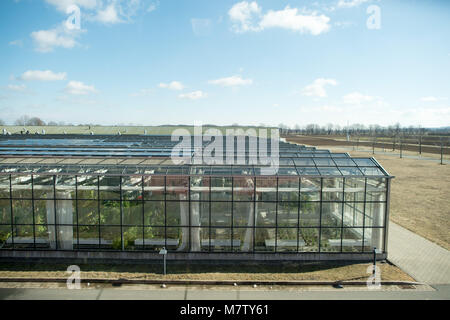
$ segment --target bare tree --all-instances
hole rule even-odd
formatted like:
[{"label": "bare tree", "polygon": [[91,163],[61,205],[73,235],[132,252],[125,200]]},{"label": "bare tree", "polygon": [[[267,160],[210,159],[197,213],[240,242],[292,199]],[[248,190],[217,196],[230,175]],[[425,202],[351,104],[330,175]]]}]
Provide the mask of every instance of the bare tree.
[{"label": "bare tree", "polygon": [[28,120],[29,122],[30,117],[26,115],[24,115],[20,117],[13,123],[18,126],[23,126],[27,125]]}]

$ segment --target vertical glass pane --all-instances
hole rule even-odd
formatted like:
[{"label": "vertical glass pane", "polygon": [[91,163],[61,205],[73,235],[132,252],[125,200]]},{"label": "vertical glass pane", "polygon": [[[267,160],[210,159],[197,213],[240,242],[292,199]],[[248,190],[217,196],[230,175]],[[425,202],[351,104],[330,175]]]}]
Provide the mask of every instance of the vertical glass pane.
[{"label": "vertical glass pane", "polygon": [[255,246],[254,250],[257,251],[275,251],[275,237],[276,235],[275,228],[256,228],[255,231]]},{"label": "vertical glass pane", "polygon": [[165,222],[165,210],[164,201],[146,201],[144,204],[144,215],[145,225],[162,226],[164,226]]},{"label": "vertical glass pane", "polygon": [[299,196],[299,178],[297,177],[290,177],[288,178],[280,177],[278,181],[278,197],[279,201],[297,201]]},{"label": "vertical glass pane", "polygon": [[97,226],[79,226],[78,231],[79,229],[79,243],[77,246],[73,246],[79,249],[95,249],[99,247],[99,227]]},{"label": "vertical glass pane", "polygon": [[201,251],[210,251],[210,243],[209,228],[200,228],[201,244]]},{"label": "vertical glass pane", "polygon": [[144,199],[149,200],[163,200],[164,198],[164,193],[165,187],[164,176],[144,176]]},{"label": "vertical glass pane", "polygon": [[232,179],[229,177],[211,177],[211,200],[214,201],[219,201],[224,200],[231,201],[232,199]]},{"label": "vertical glass pane", "polygon": [[319,246],[319,229],[317,228],[301,228],[299,231],[299,252],[318,252]]},{"label": "vertical glass pane", "polygon": [[362,247],[363,229],[361,228],[344,228],[343,231],[342,247],[342,251],[347,252],[360,252],[362,251]]},{"label": "vertical glass pane", "polygon": [[321,226],[323,226],[340,227],[342,222],[342,203],[336,202],[332,202],[328,203],[322,203],[322,217]]},{"label": "vertical glass pane", "polygon": [[337,252],[341,251],[341,229],[335,228],[323,228],[321,229],[320,250],[322,252]]},{"label": "vertical glass pane", "polygon": [[2,249],[6,249],[11,247],[11,226],[9,225],[0,225],[0,250]]},{"label": "vertical glass pane", "polygon": [[345,200],[348,201],[364,201],[365,183],[365,179],[361,178],[345,178]]},{"label": "vertical glass pane", "polygon": [[343,178],[325,178],[323,179],[322,200],[325,201],[342,201],[343,197]]},{"label": "vertical glass pane", "polygon": [[19,175],[17,176],[12,176],[11,182],[12,186],[12,197],[15,198],[26,198],[31,199],[32,197],[32,186],[31,182],[32,180],[31,175]]},{"label": "vertical glass pane", "polygon": [[81,225],[95,225],[99,223],[98,201],[94,200],[78,200],[77,203],[78,223]]},{"label": "vertical glass pane", "polygon": [[166,177],[166,193],[167,191],[166,199],[169,200],[185,200],[187,199],[189,186],[188,177],[183,177],[179,176],[181,177]]},{"label": "vertical glass pane", "polygon": [[385,201],[386,199],[386,179],[382,178],[368,178],[367,181],[367,188],[366,201]]},{"label": "vertical glass pane", "polygon": [[254,202],[235,202],[233,205],[233,226],[253,226],[254,220]]},{"label": "vertical glass pane", "polygon": [[281,202],[279,203],[278,204],[278,214],[277,216],[278,222],[277,221],[278,227],[291,226],[297,226],[298,222],[298,202]]},{"label": "vertical glass pane", "polygon": [[121,220],[120,201],[104,200],[100,202],[100,220],[102,225],[119,225]]},{"label": "vertical glass pane", "polygon": [[232,202],[212,202],[211,205],[211,225],[214,226],[226,226],[230,227],[231,225],[231,220]]},{"label": "vertical glass pane", "polygon": [[[166,249],[171,250],[178,250],[181,248],[180,252],[181,251],[186,251],[188,246],[188,239],[189,235],[187,233],[188,229],[186,228],[174,227],[168,227],[166,231],[167,233],[167,237],[165,247],[166,245]],[[183,236],[185,239],[184,243],[183,241]],[[200,239],[196,239],[197,243]],[[184,230],[184,235],[183,233]]]},{"label": "vertical glass pane", "polygon": [[7,200],[0,200],[0,224],[10,224],[11,222],[11,212],[10,201],[9,199]]},{"label": "vertical glass pane", "polygon": [[382,251],[383,250],[384,238],[384,229],[382,228],[365,228],[364,231],[364,249],[363,247],[364,252],[373,252],[373,248],[375,247],[380,250]]},{"label": "vertical glass pane", "polygon": [[[75,176],[58,175],[60,176],[56,176],[55,184],[56,192],[56,198],[59,199],[75,199],[76,197],[75,193],[76,191],[76,181]],[[36,187],[36,182],[34,179],[34,184]]]},{"label": "vertical glass pane", "polygon": [[122,241],[121,231],[120,227],[107,227],[101,226],[100,229],[101,235],[100,247],[103,249],[123,250]]},{"label": "vertical glass pane", "polygon": [[209,199],[209,193],[210,179],[209,177],[197,176],[192,176],[190,179],[191,185],[190,189],[191,195],[191,200],[208,201]]},{"label": "vertical glass pane", "polygon": [[260,202],[256,203],[256,218],[257,226],[275,226],[276,224],[276,203],[270,202]]},{"label": "vertical glass pane", "polygon": [[122,201],[123,222],[121,222],[125,225],[142,225],[143,223],[143,206],[141,201]]},{"label": "vertical glass pane", "polygon": [[290,251],[297,251],[297,239],[298,229],[296,228],[278,228],[277,231],[277,252]]},{"label": "vertical glass pane", "polygon": [[365,225],[366,227],[371,226],[382,227],[386,224],[384,222],[386,206],[384,202],[367,202],[366,205]]},{"label": "vertical glass pane", "polygon": [[14,200],[12,201],[13,209],[13,220],[14,224],[32,224],[33,222],[32,200]]},{"label": "vertical glass pane", "polygon": [[197,227],[191,227],[190,229],[189,227],[190,233],[190,251],[193,252],[200,252],[201,250],[201,228]]},{"label": "vertical glass pane", "polygon": [[127,200],[141,200],[142,198],[142,176],[130,176],[128,177],[122,177],[122,199]]},{"label": "vertical glass pane", "polygon": [[165,248],[165,228],[163,227],[145,227],[144,230],[145,237],[143,242],[140,242],[139,245],[144,247],[145,250],[154,251],[161,250],[164,246]]},{"label": "vertical glass pane", "polygon": [[257,196],[256,200],[259,201],[276,201],[277,199],[277,181],[275,177],[257,177],[256,180],[256,188]]},{"label": "vertical glass pane", "polygon": [[0,199],[6,199],[10,198],[10,183],[9,176],[7,175],[0,175]]},{"label": "vertical glass pane", "polygon": [[320,193],[321,183],[320,178],[301,178],[301,188],[300,193],[301,201],[320,201]]},{"label": "vertical glass pane", "polygon": [[143,227],[133,226],[131,227],[123,227],[123,231],[124,247],[125,250],[130,251],[140,249],[139,244],[142,243],[143,235]]},{"label": "vertical glass pane", "polygon": [[[45,224],[41,224],[43,225],[36,225],[35,227],[36,241],[36,248],[49,249],[50,247],[49,227]],[[74,238],[76,241],[76,234],[74,229]]]},{"label": "vertical glass pane", "polygon": [[182,225],[185,226],[189,226],[189,201],[167,201],[166,204],[166,224],[169,226],[178,226]]},{"label": "vertical glass pane", "polygon": [[315,226],[319,227],[320,225],[320,202],[301,202],[300,205],[300,226]]},{"label": "vertical glass pane", "polygon": [[98,177],[96,176],[78,176],[77,179],[78,187],[77,185],[78,193],[78,199],[97,199],[98,197]]},{"label": "vertical glass pane", "polygon": [[120,198],[120,189],[121,177],[117,176],[101,176],[99,177],[100,189],[100,199],[115,199],[119,200]]},{"label": "vertical glass pane", "polygon": [[364,203],[359,203],[345,202],[344,205],[344,226],[363,226],[364,210]]},{"label": "vertical glass pane", "polygon": [[18,226],[14,226],[14,248],[33,248],[34,246],[34,241],[33,226],[31,225],[22,225]]},{"label": "vertical glass pane", "polygon": [[219,252],[226,251],[230,251],[232,250],[231,245],[232,247],[231,236],[231,228],[211,228],[211,243],[212,251]]},{"label": "vertical glass pane", "polygon": [[254,230],[255,229],[251,228],[239,227],[241,228],[234,228],[233,231],[233,251],[247,252],[251,252],[253,249],[253,236]]},{"label": "vertical glass pane", "polygon": [[234,187],[233,188],[234,192],[233,199],[235,201],[251,201],[253,200],[254,188],[254,182],[253,178],[245,177],[234,177],[233,179],[234,183]]}]

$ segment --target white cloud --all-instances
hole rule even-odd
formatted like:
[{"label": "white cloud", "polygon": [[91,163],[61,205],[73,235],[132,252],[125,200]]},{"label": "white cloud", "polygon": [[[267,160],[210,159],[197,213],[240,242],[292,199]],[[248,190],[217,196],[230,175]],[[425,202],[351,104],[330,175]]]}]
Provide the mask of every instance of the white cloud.
[{"label": "white cloud", "polygon": [[280,28],[316,35],[326,32],[330,29],[330,18],[324,15],[319,15],[315,12],[309,13],[305,12],[301,12],[296,8],[292,8],[288,5],[282,10],[270,10],[263,15],[261,9],[256,2],[251,2],[243,1],[234,5],[228,12],[232,24],[232,28],[235,32],[260,31],[270,28]]},{"label": "white cloud", "polygon": [[444,100],[448,100],[447,99],[446,97],[440,97],[429,96],[425,97],[422,97],[420,100],[424,102],[435,102]]},{"label": "white cloud", "polygon": [[356,7],[360,5],[369,1],[371,0],[339,0],[338,4],[336,5],[340,8],[347,8]]},{"label": "white cloud", "polygon": [[208,95],[200,90],[192,92],[179,95],[179,98],[186,99],[195,100],[199,99],[204,98]]},{"label": "white cloud", "polygon": [[76,5],[80,7],[80,8],[89,9],[93,9],[102,1],[100,0],[44,0],[48,3],[55,6],[59,11],[65,12],[67,8],[71,5]]},{"label": "white cloud", "polygon": [[85,95],[93,93],[96,93],[97,91],[94,86],[90,86],[83,83],[84,82],[76,81],[70,81],[65,88],[65,91],[70,94],[75,95]]},{"label": "white cloud", "polygon": [[10,40],[9,45],[12,45],[22,47],[23,45],[23,41],[21,40],[13,40],[15,41],[11,41]]},{"label": "white cloud", "polygon": [[119,18],[115,4],[109,4],[105,9],[101,10],[99,10],[95,19],[103,23],[108,24],[110,24],[119,23],[123,21]]},{"label": "white cloud", "polygon": [[304,33],[309,33],[313,35],[318,35],[322,33],[327,32],[330,28],[329,22],[330,18],[324,15],[317,15],[316,13],[308,14],[300,14],[298,9],[287,6],[284,10],[277,11],[269,10],[264,16],[260,24],[261,29],[276,27],[297,31]]},{"label": "white cloud", "polygon": [[318,78],[311,84],[305,87],[301,90],[301,93],[306,96],[324,97],[328,96],[325,90],[325,86],[327,85],[331,85],[333,86],[337,85],[337,81],[334,79],[330,79]]},{"label": "white cloud", "polygon": [[358,92],[353,92],[343,96],[343,102],[347,104],[358,105],[363,104],[361,103],[369,102],[375,100],[375,97],[362,94]]},{"label": "white cloud", "polygon": [[43,71],[39,70],[29,70],[25,72],[24,72],[18,79],[26,81],[56,81],[65,80],[67,76],[65,72],[57,73],[52,72],[54,71],[48,70]]},{"label": "white cloud", "polygon": [[225,86],[225,87],[234,86],[251,85],[253,81],[252,79],[244,79],[237,75],[234,75],[234,76],[207,81],[211,84]]},{"label": "white cloud", "polygon": [[26,86],[22,84],[23,85],[8,85],[7,88],[12,91],[22,92],[26,90],[27,87]]},{"label": "white cloud", "polygon": [[31,33],[31,37],[33,40],[36,46],[35,50],[41,52],[45,53],[53,51],[54,47],[72,48],[78,43],[74,40],[79,34],[83,30],[69,30],[62,25],[52,29],[35,31]]},{"label": "white cloud", "polygon": [[169,83],[160,83],[159,86],[161,88],[165,88],[173,90],[181,90],[185,88],[185,87],[181,82],[175,81],[173,81]]}]

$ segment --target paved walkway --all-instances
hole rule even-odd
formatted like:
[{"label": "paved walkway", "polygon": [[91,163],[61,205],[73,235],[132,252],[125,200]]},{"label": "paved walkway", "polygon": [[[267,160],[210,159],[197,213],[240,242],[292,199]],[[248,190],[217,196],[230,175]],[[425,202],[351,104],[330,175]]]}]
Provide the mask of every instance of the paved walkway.
[{"label": "paved walkway", "polygon": [[418,235],[390,221],[389,226],[388,251],[388,259],[393,263],[409,274],[418,281],[430,284],[450,284],[450,251],[447,250]]}]

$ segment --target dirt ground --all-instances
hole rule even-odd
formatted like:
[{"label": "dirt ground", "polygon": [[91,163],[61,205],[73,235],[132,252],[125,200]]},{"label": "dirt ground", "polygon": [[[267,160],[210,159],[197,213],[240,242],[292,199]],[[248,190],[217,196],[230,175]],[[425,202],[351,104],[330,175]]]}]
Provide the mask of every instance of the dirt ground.
[{"label": "dirt ground", "polygon": [[[441,165],[436,162],[431,161],[401,158],[385,154],[378,150],[374,157],[390,174],[396,176],[392,181],[390,219],[396,223],[449,250],[450,249],[450,165]],[[348,147],[341,148],[335,145],[321,145],[320,148],[330,149],[335,152],[349,152],[351,156],[370,157],[374,156],[369,152],[357,151],[353,151]]]},{"label": "dirt ground", "polygon": [[[222,266],[212,265],[173,265],[169,263],[167,269],[167,275],[162,275],[162,265],[80,265],[82,279],[131,279],[152,280],[156,279],[177,280],[252,280],[258,281],[307,280],[349,281],[353,280],[366,281],[370,275],[367,271],[371,263],[362,263],[342,265],[333,265],[327,264],[323,265],[311,264],[302,265],[290,263],[286,263],[279,265],[247,265],[239,266],[239,273],[235,265],[226,265]],[[68,275],[66,271],[67,265],[27,264],[0,264],[0,278],[62,278],[67,279]],[[414,281],[411,277],[396,267],[387,263],[377,263],[381,271],[381,280]]]}]

